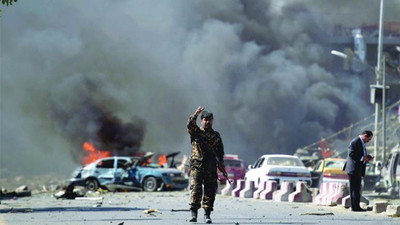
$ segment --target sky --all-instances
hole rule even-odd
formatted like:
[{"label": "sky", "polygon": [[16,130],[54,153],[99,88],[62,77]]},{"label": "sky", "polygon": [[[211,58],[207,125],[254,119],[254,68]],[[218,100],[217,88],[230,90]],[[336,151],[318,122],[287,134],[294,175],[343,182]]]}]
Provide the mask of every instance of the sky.
[{"label": "sky", "polygon": [[[128,155],[141,151],[168,153],[179,151],[183,154],[190,154],[190,140],[186,128],[187,119],[199,105],[214,113],[214,129],[221,132],[226,154],[239,154],[249,164],[265,153],[282,153],[293,154],[296,149],[305,146],[371,114],[374,109],[369,103],[368,77],[352,76],[342,77],[330,71],[331,61],[329,35],[335,25],[357,27],[366,24],[376,24],[379,20],[379,0],[338,1],[320,0],[255,0],[251,1],[227,0],[177,0],[155,1],[151,0],[85,1],[71,0],[65,1],[38,0],[34,1],[19,1],[8,7],[2,6],[0,22],[1,65],[0,104],[0,177],[10,171],[14,174],[38,174],[49,171],[70,174],[83,155],[82,145],[86,140],[94,143],[98,149],[110,150],[116,155]],[[385,0],[385,21],[400,21],[400,0]]]}]

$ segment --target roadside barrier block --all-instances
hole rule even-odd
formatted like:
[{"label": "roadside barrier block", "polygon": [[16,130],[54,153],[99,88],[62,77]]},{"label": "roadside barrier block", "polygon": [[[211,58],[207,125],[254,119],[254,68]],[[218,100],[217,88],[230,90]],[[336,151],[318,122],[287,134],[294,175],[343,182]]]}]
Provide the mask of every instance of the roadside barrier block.
[{"label": "roadside barrier block", "polygon": [[331,195],[328,196],[325,202],[326,202],[326,204],[331,206],[333,205],[337,205],[342,203],[342,200],[345,196],[349,195],[349,189],[346,182],[340,182],[335,185]]},{"label": "roadside barrier block", "polygon": [[322,203],[323,199],[329,195],[330,189],[329,191],[330,185],[330,183],[326,182],[324,182],[320,184],[319,194],[316,195],[313,199],[313,203],[318,205],[322,205]]},{"label": "roadside barrier block", "polygon": [[273,196],[273,194],[277,189],[278,186],[276,181],[273,181],[269,180],[268,182],[267,180],[265,191],[264,189],[261,193],[260,191],[260,199],[267,200],[272,200]]},{"label": "roadside barrier block", "polygon": [[360,201],[360,203],[366,203],[364,204],[369,205],[369,200],[367,199],[363,196],[361,196]]},{"label": "roadside barrier block", "polygon": [[396,217],[400,216],[400,205],[388,205],[386,211],[386,212],[388,216],[392,216]]},{"label": "roadside barrier block", "polygon": [[312,192],[307,188],[306,183],[307,182],[297,182],[296,185],[296,189],[294,193],[289,194],[288,199],[289,202],[311,202],[312,200]]},{"label": "roadside barrier block", "polygon": [[267,185],[267,181],[261,181],[259,184],[258,188],[253,194],[253,198],[258,199],[260,198],[260,193],[266,189]]},{"label": "roadside barrier block", "polygon": [[342,206],[346,208],[350,208],[351,204],[351,202],[350,195],[348,195],[342,199]]},{"label": "roadside barrier block", "polygon": [[[350,195],[348,195],[342,199],[342,206],[346,208],[350,208],[351,206],[351,200]],[[361,196],[360,201],[360,203],[363,203],[367,205],[369,204],[369,199],[368,201],[365,197]]]},{"label": "roadside barrier block", "polygon": [[219,180],[218,179],[218,183],[217,192],[215,193],[220,194],[222,189],[223,189],[224,185],[223,186]]},{"label": "roadside barrier block", "polygon": [[230,194],[234,197],[239,197],[239,195],[240,191],[244,189],[245,185],[245,180],[241,179],[240,179],[236,181],[236,188],[232,190],[232,194]]},{"label": "roadside barrier block", "polygon": [[388,202],[386,201],[380,201],[378,202],[374,202],[372,211],[375,213],[381,213],[386,211],[388,206]]},{"label": "roadside barrier block", "polygon": [[294,183],[285,181],[281,183],[281,189],[274,192],[273,193],[273,200],[279,202],[284,201],[288,201],[288,197],[293,191],[293,184]]},{"label": "roadside barrier block", "polygon": [[255,185],[254,181],[250,181],[248,179],[245,183],[245,188],[239,192],[239,197],[244,198],[252,198],[253,196],[253,194],[255,190]]},{"label": "roadside barrier block", "polygon": [[221,195],[231,195],[232,193],[233,188],[234,190],[235,185],[235,181],[233,181],[233,184],[230,184],[228,181],[225,186],[221,191]]}]

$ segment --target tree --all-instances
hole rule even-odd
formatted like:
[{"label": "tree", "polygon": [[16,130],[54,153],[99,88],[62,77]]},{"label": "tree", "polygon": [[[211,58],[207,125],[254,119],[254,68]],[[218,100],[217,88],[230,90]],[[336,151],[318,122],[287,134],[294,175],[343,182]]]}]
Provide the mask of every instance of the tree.
[{"label": "tree", "polygon": [[[13,2],[17,2],[17,0],[2,0],[2,4],[5,5],[7,5],[8,6],[13,4]],[[1,14],[2,10],[0,7],[0,16],[1,18]]]},{"label": "tree", "polygon": [[2,4],[5,5],[7,5],[8,6],[13,4],[13,2],[17,2],[17,0],[2,0]]}]

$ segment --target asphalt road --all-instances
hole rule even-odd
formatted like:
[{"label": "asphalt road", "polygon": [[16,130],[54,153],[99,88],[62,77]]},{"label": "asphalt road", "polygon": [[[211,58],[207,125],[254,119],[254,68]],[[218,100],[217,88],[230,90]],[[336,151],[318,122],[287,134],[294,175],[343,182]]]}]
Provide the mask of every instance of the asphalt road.
[{"label": "asphalt road", "polygon": [[[169,225],[180,224],[193,224],[188,221],[190,214],[188,210],[189,192],[156,192],[152,193],[142,192],[130,192],[108,193],[98,195],[97,200],[81,199],[67,200],[54,198],[50,192],[32,195],[34,196],[15,199],[2,200],[0,206],[0,225],[7,224],[29,225],[34,224],[47,225],[102,224],[126,225],[133,224]],[[331,207],[327,206],[317,206],[310,203],[300,203],[276,202],[263,200],[236,198],[225,196],[217,195],[214,211],[211,216],[214,224],[229,224],[233,225],[240,224],[338,224],[342,225],[357,224],[374,224],[400,224],[400,218],[392,218],[383,213],[378,214],[371,212],[353,212],[340,206]],[[204,224],[202,209],[199,213],[199,224]],[[145,213],[150,209],[156,212]]]}]

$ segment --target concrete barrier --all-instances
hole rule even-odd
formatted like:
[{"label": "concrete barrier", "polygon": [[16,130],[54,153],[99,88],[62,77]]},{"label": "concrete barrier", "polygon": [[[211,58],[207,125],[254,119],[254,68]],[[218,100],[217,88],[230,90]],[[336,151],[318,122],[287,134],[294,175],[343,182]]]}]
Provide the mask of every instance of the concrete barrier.
[{"label": "concrete barrier", "polygon": [[378,202],[374,202],[373,206],[373,210],[371,210],[375,213],[379,213],[384,212],[387,210],[388,202],[386,201],[380,201]]},{"label": "concrete barrier", "polygon": [[265,190],[261,191],[260,194],[259,198],[265,200],[272,200],[273,196],[273,193],[277,190],[277,186],[278,186],[276,181],[272,181],[270,180],[268,181],[267,181]]},{"label": "concrete barrier", "polygon": [[284,201],[288,201],[288,197],[293,191],[293,183],[291,182],[283,181],[285,182],[281,182],[280,188],[281,189],[274,192],[273,193],[273,200],[279,202]]},{"label": "concrete barrier", "polygon": [[253,196],[253,194],[255,190],[255,185],[254,181],[250,181],[248,179],[245,183],[245,188],[239,192],[239,197],[244,198],[252,198]]},{"label": "concrete barrier", "polygon": [[260,181],[258,188],[253,194],[253,198],[258,199],[260,198],[260,193],[266,189],[267,185],[267,181]]},{"label": "concrete barrier", "polygon": [[[351,202],[350,195],[348,195],[342,199],[342,206],[346,208],[350,208],[351,206]],[[367,206],[369,203],[369,199],[368,201],[365,197],[361,196],[360,200],[360,204],[361,202],[366,204]]]},{"label": "concrete barrier", "polygon": [[388,205],[386,211],[387,215],[390,216],[395,217],[399,217],[400,215],[400,205]]},{"label": "concrete barrier", "polygon": [[239,195],[240,191],[244,189],[245,185],[245,180],[241,179],[240,179],[236,181],[236,188],[232,190],[232,191],[231,195],[234,197],[239,197]]},{"label": "concrete barrier", "polygon": [[289,202],[312,202],[312,192],[307,188],[306,183],[307,182],[297,182],[296,185],[296,189],[294,193],[289,194],[288,199]]},{"label": "concrete barrier", "polygon": [[342,199],[349,194],[349,189],[346,182],[340,182],[336,183],[333,183],[330,189],[330,194],[326,196],[326,198],[322,201],[325,205],[334,206],[342,203]]},{"label": "concrete barrier", "polygon": [[233,181],[231,185],[228,181],[225,186],[221,191],[221,195],[231,195],[232,193],[233,188],[234,190],[235,185],[235,181]]},{"label": "concrete barrier", "polygon": [[324,182],[320,184],[319,193],[314,197],[312,202],[315,204],[320,205],[322,204],[322,199],[328,195],[329,193],[329,184],[330,183]]},{"label": "concrete barrier", "polygon": [[220,194],[221,194],[221,191],[224,187],[223,183],[222,185],[221,183],[218,179],[218,183],[217,192],[215,193]]}]

